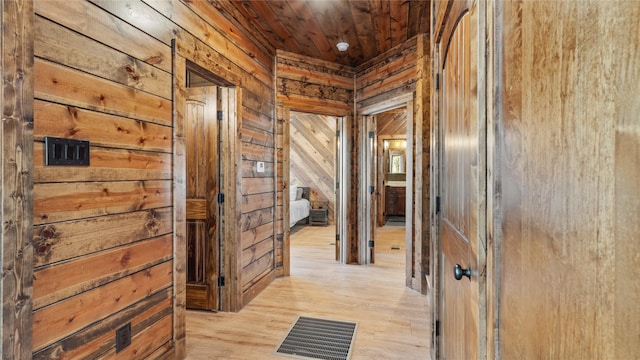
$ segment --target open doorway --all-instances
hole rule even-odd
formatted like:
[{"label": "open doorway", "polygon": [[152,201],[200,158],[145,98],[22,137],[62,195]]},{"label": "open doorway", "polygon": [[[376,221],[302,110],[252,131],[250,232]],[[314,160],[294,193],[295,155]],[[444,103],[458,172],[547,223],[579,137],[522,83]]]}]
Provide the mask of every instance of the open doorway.
[{"label": "open doorway", "polygon": [[[337,181],[337,129],[339,125],[338,119],[334,116],[291,111],[289,121],[289,227],[292,234],[308,226],[319,226],[336,227]],[[335,239],[330,235],[326,240],[327,246],[336,246],[336,253],[340,252]]]},{"label": "open doorway", "polygon": [[[422,152],[421,144],[414,143],[414,110],[413,94],[406,94],[379,104],[361,108],[362,120],[360,124],[361,142],[361,162],[359,178],[362,184],[359,196],[359,203],[365,217],[360,223],[359,240],[359,259],[361,264],[375,264],[378,228],[388,220],[384,210],[387,205],[393,205],[396,209],[390,210],[388,215],[404,216],[404,226],[397,226],[403,229],[404,241],[400,247],[405,253],[406,286],[416,289],[421,287],[416,285],[422,275],[416,270],[416,264],[421,257],[418,246],[422,246],[422,240],[417,241],[414,235],[414,217],[421,220],[422,204],[414,204],[414,197],[418,192],[414,191],[416,176],[414,170],[418,164],[414,162],[415,154]],[[404,119],[404,125],[391,121],[387,126],[397,125],[399,129],[390,131],[397,133],[397,136],[387,135],[379,136],[378,122],[387,115],[391,119]],[[404,215],[397,208],[395,202],[404,200]],[[397,148],[393,153],[388,150],[393,146],[391,140],[398,141]],[[387,154],[385,158],[384,140],[388,140]],[[401,216],[390,220],[398,220],[399,225],[403,225]],[[385,174],[391,172],[392,164],[395,168],[394,174]],[[396,199],[389,199],[387,195],[396,195]],[[378,216],[379,209],[383,215]],[[392,185],[393,189],[386,187]]]},{"label": "open doorway", "polygon": [[377,200],[377,219],[376,224],[378,228],[385,226],[406,226],[406,171],[407,147],[406,130],[407,120],[406,107],[386,111],[376,116],[377,152],[376,156],[378,164],[376,176]]}]

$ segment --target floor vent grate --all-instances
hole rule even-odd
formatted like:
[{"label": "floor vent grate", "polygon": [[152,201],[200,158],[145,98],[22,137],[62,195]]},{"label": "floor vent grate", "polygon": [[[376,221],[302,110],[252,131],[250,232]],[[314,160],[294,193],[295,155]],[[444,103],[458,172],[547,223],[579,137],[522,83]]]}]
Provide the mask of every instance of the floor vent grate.
[{"label": "floor vent grate", "polygon": [[276,351],[276,353],[304,359],[346,360],[350,358],[355,331],[357,326],[356,323],[305,317],[299,317]]}]

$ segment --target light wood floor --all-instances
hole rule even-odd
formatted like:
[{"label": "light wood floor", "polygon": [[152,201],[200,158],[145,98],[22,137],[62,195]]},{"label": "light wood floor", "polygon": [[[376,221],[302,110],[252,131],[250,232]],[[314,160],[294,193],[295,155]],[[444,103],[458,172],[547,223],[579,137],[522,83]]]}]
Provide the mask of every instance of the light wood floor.
[{"label": "light wood floor", "polygon": [[[186,351],[188,359],[287,359],[281,355],[274,355],[274,351],[299,315],[357,322],[358,326],[351,359],[429,359],[430,335],[428,298],[405,287],[404,263],[405,259],[404,227],[398,226],[380,228],[376,246],[376,264],[368,266],[342,265],[334,261],[335,248],[331,243],[335,237],[333,227],[312,227],[308,226],[291,235],[291,276],[277,279],[239,313],[212,313],[187,311],[187,340]],[[392,250],[391,245],[399,245],[401,250]]]}]

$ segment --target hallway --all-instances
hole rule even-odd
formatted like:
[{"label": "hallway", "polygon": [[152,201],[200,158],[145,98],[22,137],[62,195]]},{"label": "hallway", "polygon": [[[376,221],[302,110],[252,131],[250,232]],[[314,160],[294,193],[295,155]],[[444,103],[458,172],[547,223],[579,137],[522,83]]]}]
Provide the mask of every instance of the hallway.
[{"label": "hallway", "polygon": [[[428,359],[431,335],[427,297],[405,288],[404,260],[405,256],[404,226],[387,226],[379,229],[376,250],[376,264],[367,267],[337,264],[334,259],[335,249],[331,243],[334,236],[334,227],[316,227],[306,226],[291,235],[291,277],[277,279],[239,313],[211,313],[192,311],[187,312],[187,359],[283,359],[287,357],[273,354],[277,346],[299,315],[357,322],[358,326],[351,359]],[[400,250],[391,250],[394,245],[399,245]]]}]

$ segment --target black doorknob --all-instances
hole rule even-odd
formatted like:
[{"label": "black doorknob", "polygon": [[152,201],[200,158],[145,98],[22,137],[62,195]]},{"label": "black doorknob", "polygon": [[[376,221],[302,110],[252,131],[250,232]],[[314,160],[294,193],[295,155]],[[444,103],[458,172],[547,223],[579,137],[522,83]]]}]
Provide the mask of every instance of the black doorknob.
[{"label": "black doorknob", "polygon": [[454,276],[456,280],[461,280],[464,275],[470,279],[471,275],[471,269],[464,269],[458,264],[456,264],[454,268]]}]

